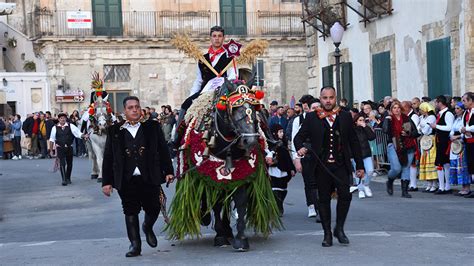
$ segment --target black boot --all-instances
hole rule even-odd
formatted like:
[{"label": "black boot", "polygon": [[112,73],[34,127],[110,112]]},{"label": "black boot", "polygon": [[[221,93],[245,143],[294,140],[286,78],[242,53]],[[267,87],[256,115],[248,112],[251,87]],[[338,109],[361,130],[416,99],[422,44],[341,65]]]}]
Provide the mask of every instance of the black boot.
[{"label": "black boot", "polygon": [[329,247],[333,245],[333,241],[331,229],[331,214],[330,203],[324,204],[319,203],[319,213],[321,220],[321,224],[324,232],[324,236],[322,244],[323,247]]},{"label": "black boot", "polygon": [[98,175],[96,174],[91,174],[91,179],[97,179],[98,177]]},{"label": "black boot", "polygon": [[66,182],[67,184],[71,184],[71,179],[72,169],[72,165],[69,165],[69,163],[66,169]]},{"label": "black boot", "polygon": [[153,231],[153,226],[156,221],[158,217],[158,215],[150,215],[146,213],[145,212],[144,221],[142,225],[142,229],[145,234],[148,245],[153,248],[157,246],[157,239]]},{"label": "black boot", "polygon": [[345,234],[344,231],[344,226],[345,222],[350,206],[350,201],[342,201],[338,200],[337,205],[337,209],[336,226],[334,230],[334,235],[338,240],[340,244],[344,244],[345,245],[349,244],[349,240]]},{"label": "black boot", "polygon": [[[285,191],[273,190],[273,192],[276,202],[277,206],[279,210],[279,215],[280,217],[283,216],[284,211],[283,206],[283,202],[284,196],[282,192],[284,192]],[[286,194],[285,195],[286,197]]]},{"label": "black boot", "polygon": [[60,170],[62,181],[62,186],[67,186],[66,175],[66,171],[64,166],[60,166]]},{"label": "black boot", "polygon": [[409,180],[401,180],[402,196],[402,197],[407,198],[412,198],[412,197],[408,192]]},{"label": "black boot", "polygon": [[389,195],[393,195],[393,187],[394,179],[388,178],[388,179],[386,183],[386,188],[387,192]]},{"label": "black boot", "polygon": [[133,215],[129,216],[125,216],[126,225],[128,237],[131,243],[129,250],[126,254],[126,257],[133,257],[141,255],[141,241],[139,229],[139,224],[138,215]]}]

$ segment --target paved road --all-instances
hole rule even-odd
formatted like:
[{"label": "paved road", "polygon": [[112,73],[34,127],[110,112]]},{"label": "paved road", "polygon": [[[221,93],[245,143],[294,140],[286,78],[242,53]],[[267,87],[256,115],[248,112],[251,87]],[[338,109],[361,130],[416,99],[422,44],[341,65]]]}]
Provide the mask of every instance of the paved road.
[{"label": "paved road", "polygon": [[[449,195],[434,195],[415,192],[412,199],[401,199],[399,185],[395,187],[395,194],[392,198],[385,194],[382,179],[373,183],[374,199],[354,199],[345,230],[351,241],[350,246],[342,246],[336,243],[332,248],[321,248],[322,233],[320,225],[305,217],[307,211],[304,202],[303,183],[299,174],[291,181],[283,219],[286,230],[277,232],[267,239],[256,236],[250,238],[251,250],[246,253],[236,253],[230,248],[212,248],[213,235],[211,228],[203,228],[203,239],[175,242],[166,240],[164,232],[160,234],[158,248],[152,250],[143,239],[142,256],[135,258],[124,258],[128,243],[119,199],[116,193],[110,198],[106,198],[100,193],[100,185],[89,179],[89,165],[87,159],[75,159],[71,186],[61,187],[59,173],[51,173],[52,160],[0,161],[0,265],[34,264],[51,265],[155,264],[159,263],[174,264],[241,264],[326,265],[330,264],[341,265],[410,265],[427,264],[444,265],[458,262],[474,265],[474,256],[472,250],[474,238],[474,201]],[[164,226],[161,217],[155,228],[156,233]],[[165,190],[171,199],[174,186]]]}]

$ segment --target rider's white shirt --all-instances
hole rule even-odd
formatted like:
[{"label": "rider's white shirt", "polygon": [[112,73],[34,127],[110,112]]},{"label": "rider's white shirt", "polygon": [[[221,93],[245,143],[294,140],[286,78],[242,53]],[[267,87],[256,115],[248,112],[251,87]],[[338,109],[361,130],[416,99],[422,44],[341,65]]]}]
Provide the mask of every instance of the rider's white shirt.
[{"label": "rider's white shirt", "polygon": [[[123,128],[127,129],[130,134],[131,134],[133,138],[135,138],[139,128],[140,128],[140,123],[138,123],[134,125],[132,125],[127,122],[126,122],[122,125],[122,129]],[[133,176],[137,176],[142,174],[141,173],[138,167],[136,167],[133,173]]]},{"label": "rider's white shirt", "polygon": [[[199,66],[197,66],[196,77],[196,78],[190,91],[190,96],[200,91],[202,84],[203,81],[201,73]],[[227,75],[227,79],[232,80],[236,79],[236,70],[233,65],[226,71]],[[214,67],[216,65],[220,58],[225,52],[223,52],[215,57],[211,64]],[[203,89],[203,93],[204,92],[207,86]],[[206,89],[209,91],[210,87]],[[209,81],[208,84],[210,83]]]},{"label": "rider's white shirt", "polygon": [[[70,124],[66,122],[64,126],[63,127],[71,126],[70,127],[71,131],[73,135],[77,138],[81,138],[82,137],[82,133],[80,131],[75,125],[71,124]],[[59,122],[58,124],[53,127],[51,133],[49,141],[50,141],[54,143],[56,142],[56,126],[60,126]]]}]

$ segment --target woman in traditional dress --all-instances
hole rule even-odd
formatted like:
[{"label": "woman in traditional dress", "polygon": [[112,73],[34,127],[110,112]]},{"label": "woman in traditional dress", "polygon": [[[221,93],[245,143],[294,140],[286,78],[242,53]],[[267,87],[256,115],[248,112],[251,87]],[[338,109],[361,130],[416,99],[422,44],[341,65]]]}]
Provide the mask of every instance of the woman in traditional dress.
[{"label": "woman in traditional dress", "polygon": [[460,131],[463,126],[463,122],[462,118],[465,109],[462,102],[458,102],[455,107],[455,118],[452,129],[450,133],[450,138],[452,142],[456,141],[461,143],[462,147],[460,152],[454,150],[454,144],[451,145],[450,154],[450,183],[453,185],[461,185],[462,189],[455,195],[464,196],[470,193],[471,176],[469,175],[467,167],[467,159],[465,155],[465,145],[463,141],[463,135]]},{"label": "woman in traditional dress", "polygon": [[[435,139],[434,132],[429,125],[436,122],[436,118],[434,108],[430,103],[424,102],[419,106],[420,112],[420,122],[418,127],[418,131],[422,136],[419,179],[427,181],[427,185],[424,192],[428,192],[433,193],[437,191],[438,187],[438,179],[437,170],[435,165],[436,151],[436,144]],[[422,142],[431,139],[431,147],[424,146]]]}]

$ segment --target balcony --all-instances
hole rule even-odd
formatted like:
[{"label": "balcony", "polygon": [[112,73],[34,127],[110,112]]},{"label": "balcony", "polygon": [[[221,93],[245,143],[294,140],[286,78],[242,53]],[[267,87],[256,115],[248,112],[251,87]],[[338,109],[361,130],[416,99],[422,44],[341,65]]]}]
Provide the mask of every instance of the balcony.
[{"label": "balcony", "polygon": [[[32,13],[32,18],[35,22],[34,37],[41,39],[58,38],[94,38],[99,37],[122,38],[169,38],[178,32],[185,32],[195,38],[208,37],[211,26],[221,25],[226,29],[226,35],[245,37],[292,37],[301,38],[305,36],[300,12],[264,12],[230,13],[201,11],[191,12],[149,11],[117,12],[51,11],[43,10]],[[75,12],[89,18],[86,23],[78,28],[69,22],[76,20],[71,16]]]}]

